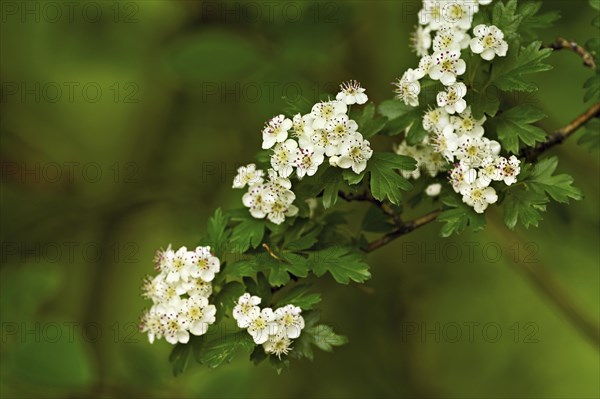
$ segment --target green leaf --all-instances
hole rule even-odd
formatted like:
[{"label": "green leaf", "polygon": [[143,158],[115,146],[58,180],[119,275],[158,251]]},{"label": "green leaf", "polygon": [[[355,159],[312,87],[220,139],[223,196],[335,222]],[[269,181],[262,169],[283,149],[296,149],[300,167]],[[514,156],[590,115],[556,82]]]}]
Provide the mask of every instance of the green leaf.
[{"label": "green leaf", "polygon": [[510,0],[506,2],[497,1],[494,6],[492,14],[492,24],[501,29],[507,38],[514,37],[524,17],[524,16],[518,13],[517,0]]},{"label": "green leaf", "polygon": [[228,240],[230,232],[227,228],[229,218],[223,214],[223,213],[219,207],[215,212],[213,216],[209,219],[207,231],[207,239],[203,241],[206,245],[210,245],[212,250],[214,251],[217,257],[222,258],[224,252],[228,247]]},{"label": "green leaf", "polygon": [[500,106],[499,93],[489,88],[479,92],[472,90],[467,93],[468,103],[471,104],[471,109],[473,117],[477,120],[482,119],[485,113],[486,114],[491,117],[496,116]]},{"label": "green leaf", "polygon": [[596,10],[600,11],[600,0],[589,0],[589,2],[590,6]]},{"label": "green leaf", "polygon": [[217,294],[213,296],[213,300],[212,301],[217,308],[217,324],[223,316],[227,315],[231,315],[236,302],[240,296],[244,294],[246,290],[244,285],[236,281],[226,283],[223,287]]},{"label": "green leaf", "polygon": [[363,218],[361,229],[363,231],[370,232],[385,233],[390,231],[394,228],[394,224],[390,223],[390,217],[382,211],[380,207],[373,205],[368,209]]},{"label": "green leaf", "polygon": [[542,218],[541,212],[545,212],[548,201],[547,197],[543,194],[538,193],[528,189],[523,185],[511,187],[506,193],[506,196],[503,202],[504,216],[505,223],[510,229],[514,229],[518,222],[526,228],[532,225],[537,227]]},{"label": "green leaf", "polygon": [[580,137],[577,143],[582,146],[587,147],[589,151],[600,150],[600,119],[594,119],[587,123],[585,127],[582,131],[583,132]]},{"label": "green leaf", "polygon": [[518,49],[514,47],[517,43],[509,43],[509,50],[506,57],[500,58],[493,65],[492,78],[488,86],[492,84],[504,91],[522,91],[531,92],[537,90],[537,85],[525,79],[527,75],[552,69],[551,65],[541,62],[552,54],[553,49],[541,49],[542,42],[535,41],[524,47]]},{"label": "green leaf", "polygon": [[345,336],[339,335],[334,332],[332,327],[325,325],[321,324],[306,329],[305,333],[309,335],[312,339],[312,343],[320,349],[324,351],[331,352],[334,346],[340,346],[345,344],[349,341]]},{"label": "green leaf", "polygon": [[321,295],[317,293],[309,293],[311,286],[307,284],[301,284],[293,287],[283,295],[283,297],[278,301],[278,305],[282,306],[284,305],[291,304],[299,307],[305,310],[309,310],[313,308],[313,306],[321,301]]},{"label": "green leaf", "polygon": [[189,356],[189,352],[191,348],[191,345],[177,343],[173,348],[169,356],[169,360],[172,364],[173,375],[177,376],[183,373],[187,367],[188,363]]},{"label": "green leaf", "polygon": [[518,30],[521,35],[522,41],[527,42],[536,39],[538,36],[537,30],[546,29],[553,27],[555,24],[561,17],[560,13],[556,11],[552,11],[541,14],[538,13],[542,5],[542,1],[534,1],[530,2],[525,2],[519,5],[518,15],[523,17]]},{"label": "green leaf", "polygon": [[519,140],[528,146],[533,146],[537,142],[543,142],[546,138],[546,131],[531,124],[546,118],[546,115],[536,108],[528,105],[519,105],[507,111],[501,115],[495,118],[498,137],[505,149],[515,154],[519,152]]},{"label": "green leaf", "polygon": [[225,334],[221,337],[211,341],[206,342],[200,357],[202,363],[212,368],[216,368],[222,364],[231,362],[236,352],[241,349],[249,353],[250,354],[254,349],[255,345],[250,335],[245,331],[239,331],[241,332]]},{"label": "green leaf", "polygon": [[243,221],[235,227],[233,228],[231,240],[231,250],[235,253],[245,253],[250,247],[257,248],[262,242],[265,230],[265,225],[263,221],[252,218]]},{"label": "green leaf", "polygon": [[255,275],[261,269],[254,257],[249,259],[243,259],[233,263],[227,265],[227,276],[236,278],[237,277],[251,277]]},{"label": "green leaf", "polygon": [[541,194],[546,193],[556,201],[562,203],[569,203],[569,199],[582,200],[582,195],[581,191],[572,185],[574,179],[567,174],[553,175],[558,165],[558,157],[551,157],[539,161],[533,168],[529,174],[523,181],[535,192]]},{"label": "green leaf", "polygon": [[583,88],[587,89],[584,96],[584,102],[587,102],[593,99],[600,99],[600,73],[597,72],[585,82]]},{"label": "green leaf", "polygon": [[268,355],[266,354],[262,345],[258,345],[251,354],[250,356],[250,360],[256,365],[260,364],[260,363],[266,359],[267,359]]},{"label": "green leaf", "polygon": [[410,157],[399,155],[392,153],[379,153],[375,152],[368,163],[367,170],[371,177],[370,181],[371,191],[373,195],[377,200],[382,201],[388,200],[394,204],[399,205],[401,201],[401,194],[400,190],[408,191],[412,188],[412,184],[398,173],[398,170],[414,170],[416,167],[416,161]]},{"label": "green leaf", "polygon": [[343,284],[348,284],[351,280],[360,283],[362,283],[370,278],[369,266],[364,261],[364,256],[358,252],[354,252],[351,248],[343,247],[329,247],[329,248],[310,253],[308,259],[308,265],[319,278],[329,272],[338,283]]},{"label": "green leaf", "polygon": [[395,99],[389,99],[391,100],[386,100],[381,103],[378,108],[379,113],[390,120],[395,119],[409,112],[414,110],[414,107],[406,105],[403,101]]},{"label": "green leaf", "polygon": [[252,295],[260,297],[265,303],[269,303],[271,299],[272,293],[271,288],[265,275],[260,271],[255,279],[248,277],[243,278],[244,285],[246,286],[246,291]]},{"label": "green leaf", "polygon": [[456,195],[450,195],[442,199],[443,203],[450,208],[445,210],[438,216],[437,220],[445,223],[441,231],[441,235],[444,237],[448,237],[454,234],[461,234],[469,225],[473,231],[480,231],[485,227],[486,223],[484,214],[479,214],[474,211],[474,209],[465,204]]}]

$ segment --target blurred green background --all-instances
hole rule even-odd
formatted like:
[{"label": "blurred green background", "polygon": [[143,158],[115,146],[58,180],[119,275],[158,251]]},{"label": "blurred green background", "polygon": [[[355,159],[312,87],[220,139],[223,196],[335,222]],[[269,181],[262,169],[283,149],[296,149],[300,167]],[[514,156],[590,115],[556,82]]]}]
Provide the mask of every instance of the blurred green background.
[{"label": "blurred green background", "polygon": [[[210,1],[68,2],[3,1],[1,37],[1,148],[2,173],[1,212],[2,266],[0,270],[2,335],[0,397],[435,397],[472,398],[495,397],[591,398],[600,396],[598,348],[583,337],[519,270],[524,263],[548,270],[590,319],[599,320],[599,153],[588,153],[573,140],[552,151],[560,156],[559,170],[573,174],[586,199],[568,206],[551,205],[540,229],[507,231],[495,209],[490,211],[487,231],[442,241],[435,223],[369,256],[373,277],[366,290],[337,285],[326,278],[318,283],[323,293],[323,318],[351,341],[333,353],[318,353],[315,362],[294,362],[290,371],[279,376],[267,365],[253,366],[241,355],[230,365],[212,371],[192,362],[184,375],[173,378],[167,358],[171,347],[163,341],[151,345],[136,329],[139,313],[149,304],[138,295],[142,276],[152,272],[153,251],[168,244],[192,246],[204,232],[205,222],[216,207],[238,208],[241,194],[230,189],[235,166],[249,162],[260,145],[262,124],[286,106],[283,96],[316,99],[319,92],[335,93],[338,82],[358,78],[376,103],[392,97],[391,82],[418,61],[407,48],[419,1],[229,2]],[[551,132],[584,111],[582,84],[591,74],[573,53],[561,52],[550,57],[555,69],[539,77],[540,92],[515,99],[535,103],[550,116],[542,124]],[[597,35],[589,23],[592,15],[586,1],[544,1],[544,9],[561,11],[563,19],[542,37],[549,43],[557,35],[582,42]],[[375,147],[386,151],[393,141],[382,139]],[[358,222],[367,208],[352,205]]]}]

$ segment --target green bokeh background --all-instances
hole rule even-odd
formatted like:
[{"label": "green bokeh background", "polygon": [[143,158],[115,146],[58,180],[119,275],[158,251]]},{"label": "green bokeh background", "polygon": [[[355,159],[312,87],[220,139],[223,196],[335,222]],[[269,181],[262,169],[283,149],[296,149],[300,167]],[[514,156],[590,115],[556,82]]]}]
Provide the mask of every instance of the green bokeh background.
[{"label": "green bokeh background", "polygon": [[[314,362],[294,362],[290,371],[279,376],[265,364],[255,367],[241,355],[231,364],[212,371],[192,362],[184,375],[173,378],[167,359],[171,347],[163,341],[151,345],[135,329],[140,311],[149,304],[138,295],[142,277],[151,272],[154,250],[169,243],[192,246],[204,232],[206,219],[216,207],[238,208],[241,194],[229,188],[234,167],[251,161],[261,142],[262,123],[286,107],[282,96],[315,98],[318,92],[334,92],[339,81],[358,78],[376,103],[392,97],[390,82],[418,61],[407,46],[420,2],[396,1],[253,2],[135,1],[131,2],[77,2],[71,15],[63,2],[57,2],[61,17],[44,2],[2,2],[1,59],[2,101],[0,158],[2,162],[1,223],[2,252],[1,285],[2,356],[0,364],[0,397],[451,397],[455,398],[514,397],[600,397],[599,353],[519,270],[526,261],[551,273],[574,301],[593,321],[599,318],[599,153],[588,153],[572,140],[551,152],[560,155],[559,170],[572,174],[586,199],[568,206],[552,204],[539,229],[507,231],[497,211],[490,209],[488,230],[443,241],[438,237],[439,225],[434,223],[369,256],[373,277],[365,289],[337,285],[326,277],[317,283],[323,293],[322,316],[351,342],[333,353],[318,353]],[[559,52],[549,58],[555,69],[538,77],[540,92],[515,99],[535,103],[550,116],[541,124],[550,132],[584,111],[582,84],[592,74],[573,53]],[[585,1],[544,1],[544,10],[560,9],[564,19],[542,34],[547,43],[557,35],[583,42],[599,34],[590,25],[592,10]],[[367,208],[351,205],[358,222]],[[393,141],[382,139],[375,148],[385,150]],[[56,178],[55,165],[63,165],[62,177]],[[477,245],[470,257],[469,245]]]}]

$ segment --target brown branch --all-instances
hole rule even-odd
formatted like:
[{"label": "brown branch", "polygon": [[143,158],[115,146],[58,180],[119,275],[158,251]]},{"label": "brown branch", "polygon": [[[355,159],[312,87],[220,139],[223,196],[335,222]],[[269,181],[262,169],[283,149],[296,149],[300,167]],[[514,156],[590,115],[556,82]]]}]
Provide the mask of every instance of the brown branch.
[{"label": "brown branch", "polygon": [[398,227],[402,222],[399,214],[394,211],[389,205],[378,200],[373,197],[369,192],[359,193],[346,193],[341,190],[338,194],[340,198],[344,199],[344,200],[349,202],[354,201],[365,202],[369,202],[380,208],[383,212],[391,218]]},{"label": "brown branch", "polygon": [[[441,211],[437,210],[411,221],[406,222],[402,222],[399,215],[395,214],[390,207],[384,208],[386,205],[374,199],[369,193],[355,194],[347,194],[340,191],[339,196],[348,201],[366,201],[371,202],[377,205],[395,220],[397,228],[393,231],[368,244],[365,250],[368,253],[380,248],[400,237],[409,233],[435,220]],[[600,117],[600,102],[594,105],[567,125],[557,131],[549,137],[547,141],[531,149],[525,151],[520,155],[528,160],[533,160],[542,153],[550,148],[561,143],[568,138],[592,118],[597,116]],[[389,214],[390,211],[394,213],[395,217]]]},{"label": "brown branch", "polygon": [[600,101],[592,106],[582,114],[567,125],[549,136],[546,141],[532,148],[524,149],[520,155],[529,161],[533,161],[543,152],[555,146],[560,144],[574,133],[591,119],[595,117],[600,117]]},{"label": "brown branch", "polygon": [[595,70],[597,66],[592,54],[582,46],[573,41],[569,41],[561,37],[557,37],[554,43],[543,47],[550,48],[556,50],[568,50],[572,51],[581,57],[583,61],[585,66]]},{"label": "brown branch", "polygon": [[368,245],[364,251],[368,253],[374,251],[379,248],[386,245],[390,242],[423,226],[433,221],[438,217],[441,212],[439,209],[430,213],[416,219],[407,222],[401,223],[397,229],[368,244]]}]

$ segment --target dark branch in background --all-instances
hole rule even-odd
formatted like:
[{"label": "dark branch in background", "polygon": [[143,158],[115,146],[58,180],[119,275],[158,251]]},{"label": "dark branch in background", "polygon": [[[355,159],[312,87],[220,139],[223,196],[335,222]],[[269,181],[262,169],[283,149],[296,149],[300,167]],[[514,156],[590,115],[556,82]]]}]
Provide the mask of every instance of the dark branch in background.
[{"label": "dark branch in background", "polygon": [[375,199],[369,192],[359,193],[345,193],[341,191],[338,194],[340,198],[344,199],[344,200],[349,202],[354,201],[365,202],[369,202],[380,208],[385,214],[392,218],[396,225],[400,225],[401,223],[400,215],[393,210],[389,205]]},{"label": "dark branch in background", "polygon": [[539,144],[535,147],[531,148],[527,148],[522,151],[520,155],[529,161],[533,161],[543,152],[556,145],[560,144],[574,133],[591,119],[595,117],[600,117],[600,102],[595,104],[582,114],[570,123],[549,136],[545,142]]},{"label": "dark branch in background", "polygon": [[594,58],[591,53],[582,46],[573,41],[569,41],[561,37],[557,37],[554,43],[543,47],[547,48],[551,48],[555,50],[568,50],[572,51],[581,57],[583,61],[585,66],[595,70],[597,66],[595,62]]}]

